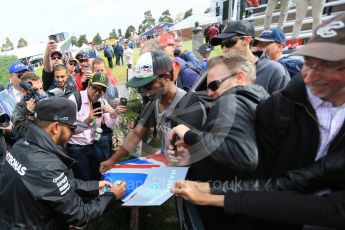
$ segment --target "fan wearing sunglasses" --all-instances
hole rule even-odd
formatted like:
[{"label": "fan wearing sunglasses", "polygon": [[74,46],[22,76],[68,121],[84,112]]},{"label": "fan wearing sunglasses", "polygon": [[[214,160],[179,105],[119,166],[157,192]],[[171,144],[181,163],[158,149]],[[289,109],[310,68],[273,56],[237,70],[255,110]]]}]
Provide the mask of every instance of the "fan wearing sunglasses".
[{"label": "fan wearing sunglasses", "polygon": [[[171,163],[178,165],[191,165],[189,171],[189,179],[199,181],[205,181],[214,180],[221,181],[232,178],[236,175],[243,175],[251,173],[256,167],[258,160],[258,151],[256,145],[254,127],[254,117],[257,104],[269,96],[267,92],[260,86],[252,84],[255,80],[255,65],[247,59],[238,55],[230,57],[220,56],[209,59],[207,79],[207,94],[215,100],[214,106],[210,110],[205,124],[200,130],[191,130],[185,125],[179,125],[173,128],[168,134],[168,139],[171,141],[176,134],[180,140],[176,141],[177,147],[177,151],[169,150],[168,153]],[[225,217],[223,210],[215,208],[203,207],[198,206],[198,210],[205,225],[205,229],[222,229],[226,226],[231,226],[231,220]]]},{"label": "fan wearing sunglasses", "polygon": [[264,55],[256,56],[252,53],[251,48],[255,34],[254,26],[251,22],[247,21],[230,21],[227,25],[223,32],[217,36],[211,39],[211,45],[216,46],[221,45],[223,53],[241,52],[245,52],[249,58],[256,66],[256,84],[260,85],[270,94],[280,89],[284,88],[290,79],[290,75],[284,67],[278,63],[269,59]]}]

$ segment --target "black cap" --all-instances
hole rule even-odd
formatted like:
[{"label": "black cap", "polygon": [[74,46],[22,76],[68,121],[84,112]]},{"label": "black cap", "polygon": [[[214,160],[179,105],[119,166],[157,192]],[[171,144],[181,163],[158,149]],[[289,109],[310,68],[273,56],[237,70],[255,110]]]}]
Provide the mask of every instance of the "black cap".
[{"label": "black cap", "polygon": [[238,35],[246,36],[250,36],[254,37],[255,35],[255,30],[253,24],[249,21],[242,20],[240,21],[233,21],[229,22],[223,32],[217,36],[211,39],[211,45],[215,46],[220,45],[223,39],[225,39]]},{"label": "black cap", "polygon": [[35,111],[35,117],[41,120],[48,121],[57,122],[67,124],[74,128],[82,128],[85,130],[89,126],[84,123],[77,120],[77,107],[75,103],[67,98],[63,97],[52,96],[42,99],[37,103]]},{"label": "black cap", "polygon": [[202,44],[197,50],[200,54],[205,55],[210,54],[211,52],[211,45],[209,44]]}]

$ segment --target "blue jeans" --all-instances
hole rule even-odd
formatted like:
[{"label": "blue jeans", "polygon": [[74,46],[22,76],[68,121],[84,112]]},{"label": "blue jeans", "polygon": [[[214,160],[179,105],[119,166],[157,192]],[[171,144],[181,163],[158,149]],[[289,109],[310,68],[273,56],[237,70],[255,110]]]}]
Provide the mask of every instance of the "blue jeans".
[{"label": "blue jeans", "polygon": [[95,141],[94,144],[94,149],[97,156],[101,156],[99,157],[103,159],[101,160],[104,161],[108,159],[111,155],[112,147],[112,139],[113,133],[111,132],[103,132],[99,141]]},{"label": "blue jeans", "polygon": [[103,161],[104,156],[99,156],[94,150],[94,145],[76,145],[68,144],[67,149],[69,156],[70,156],[76,160],[76,162],[72,167],[73,172],[75,178],[85,180],[100,180],[101,176],[99,172],[99,170],[100,162]]}]

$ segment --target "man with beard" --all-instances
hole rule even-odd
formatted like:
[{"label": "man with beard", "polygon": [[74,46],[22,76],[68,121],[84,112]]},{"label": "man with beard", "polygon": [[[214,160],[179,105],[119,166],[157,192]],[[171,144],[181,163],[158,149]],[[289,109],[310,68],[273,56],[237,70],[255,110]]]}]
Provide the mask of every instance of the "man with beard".
[{"label": "man with beard", "polygon": [[[7,153],[4,168],[4,176],[0,188],[0,223],[1,229],[67,229],[71,225],[81,229],[90,221],[101,215],[109,204],[120,198],[124,195],[126,186],[124,182],[117,181],[114,185],[104,181],[83,181],[70,178],[68,170],[75,163],[74,159],[67,156],[62,147],[69,140],[73,133],[78,133],[88,126],[76,120],[76,113],[75,104],[66,98],[56,97],[50,97],[39,101],[36,106],[35,119],[35,124],[31,125],[28,131],[30,135],[16,143],[12,149],[11,153]],[[78,194],[87,194],[97,196],[88,203],[84,203]],[[99,197],[100,193],[106,186],[110,188],[110,192],[106,192]]]},{"label": "man with beard", "polygon": [[136,67],[136,75],[126,84],[130,87],[138,89],[140,93],[148,97],[150,101],[146,106],[141,116],[139,123],[126,137],[123,144],[111,158],[101,163],[100,170],[102,172],[109,170],[115,162],[116,162],[123,156],[127,154],[138,145],[150,128],[156,126],[161,142],[161,149],[165,152],[169,144],[166,135],[171,127],[170,121],[167,121],[167,117],[171,115],[176,105],[185,94],[186,92],[179,88],[177,88],[173,81],[173,63],[166,53],[159,51],[153,51],[151,52],[146,52],[139,57]]}]

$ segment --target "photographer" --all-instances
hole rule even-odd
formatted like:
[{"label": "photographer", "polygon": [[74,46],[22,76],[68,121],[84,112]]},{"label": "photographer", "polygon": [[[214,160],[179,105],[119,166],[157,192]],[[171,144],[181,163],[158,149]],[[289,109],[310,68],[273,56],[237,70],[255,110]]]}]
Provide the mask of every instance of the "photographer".
[{"label": "photographer", "polygon": [[44,54],[43,63],[42,77],[43,85],[43,89],[46,91],[50,88],[54,81],[54,76],[53,67],[56,65],[63,64],[62,57],[63,56],[61,52],[57,50],[57,43],[53,40],[49,40]]},{"label": "photographer", "polygon": [[34,113],[36,104],[39,99],[44,97],[43,85],[41,79],[35,73],[29,72],[21,75],[21,81],[20,86],[24,87],[23,92],[24,96],[20,102],[18,102],[13,113],[12,120],[13,126],[20,136],[20,137],[24,137],[27,131],[29,125],[34,118]]},{"label": "photographer", "polygon": [[[6,89],[0,92],[0,104],[1,110],[5,113],[11,118],[13,114],[16,105],[22,98],[23,94],[22,89],[19,84],[20,84],[20,79],[23,74],[29,71],[28,67],[19,61],[15,61],[17,62],[12,63],[9,69],[9,78],[10,84],[6,88]],[[9,150],[14,143],[18,140],[18,135],[16,131],[12,129],[12,123],[10,123],[3,131],[5,137],[6,143],[6,149]]]}]

